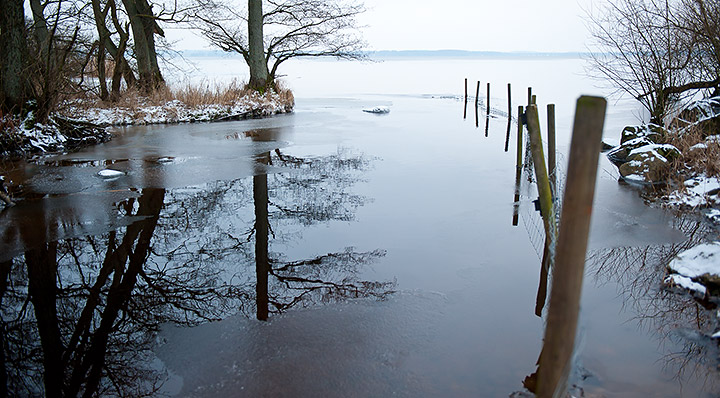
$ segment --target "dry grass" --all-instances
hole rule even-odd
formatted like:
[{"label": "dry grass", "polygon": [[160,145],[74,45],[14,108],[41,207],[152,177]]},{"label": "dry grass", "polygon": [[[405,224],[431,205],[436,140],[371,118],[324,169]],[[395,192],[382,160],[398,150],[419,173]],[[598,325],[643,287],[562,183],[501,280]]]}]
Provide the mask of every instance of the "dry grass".
[{"label": "dry grass", "polygon": [[[720,141],[706,138],[720,133],[714,129],[714,123],[707,123],[690,127],[681,134],[674,134],[669,137],[669,143],[673,145],[679,149],[684,156],[676,162],[675,168],[675,175],[681,176],[690,174],[691,175],[704,174],[710,177],[720,177]],[[696,145],[705,143],[704,147]]]},{"label": "dry grass", "polygon": [[[144,95],[134,88],[124,90],[116,101],[102,101],[95,97],[74,98],[73,106],[81,108],[116,108],[135,109],[148,106],[161,106],[173,101],[178,101],[188,108],[195,108],[210,105],[232,106],[248,99],[259,100],[272,94],[270,93],[261,94],[247,88],[245,84],[237,80],[233,80],[229,84],[203,83],[195,85],[188,84],[177,88],[163,87],[148,95]],[[282,104],[290,109],[294,104],[294,98],[292,92],[281,83],[277,83],[277,94]]]}]

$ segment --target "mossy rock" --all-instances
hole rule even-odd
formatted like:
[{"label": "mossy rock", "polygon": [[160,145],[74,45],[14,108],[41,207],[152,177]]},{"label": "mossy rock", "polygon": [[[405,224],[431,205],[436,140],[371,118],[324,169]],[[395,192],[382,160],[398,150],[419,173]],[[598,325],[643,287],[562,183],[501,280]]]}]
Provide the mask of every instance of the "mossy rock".
[{"label": "mossy rock", "polygon": [[668,144],[649,144],[633,149],[628,155],[628,159],[632,158],[636,154],[646,152],[654,151],[668,161],[672,161],[682,157],[682,153],[675,146]]},{"label": "mossy rock", "polygon": [[649,140],[644,137],[641,137],[630,140],[610,151],[606,154],[607,158],[617,165],[627,162],[631,152],[636,149],[645,146],[654,144]]},{"label": "mossy rock", "polygon": [[666,129],[658,125],[650,123],[646,125],[632,126],[626,126],[621,133],[621,146],[625,144],[626,142],[640,138],[644,138],[656,144],[661,144],[666,142],[666,138],[668,134]]},{"label": "mossy rock", "polygon": [[628,157],[628,161],[624,163],[619,167],[619,171],[623,179],[630,182],[644,184],[654,184],[662,182],[666,179],[671,169],[670,162],[656,151],[651,150],[636,153]]}]

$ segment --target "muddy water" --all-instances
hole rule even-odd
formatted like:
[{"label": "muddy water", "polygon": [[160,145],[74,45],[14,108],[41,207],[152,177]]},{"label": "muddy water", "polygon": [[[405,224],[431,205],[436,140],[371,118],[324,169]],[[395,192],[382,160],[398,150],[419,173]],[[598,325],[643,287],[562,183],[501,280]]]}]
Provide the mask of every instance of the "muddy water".
[{"label": "muddy water", "polygon": [[[523,380],[533,372],[542,345],[543,319],[535,315],[540,263],[532,231],[534,212],[529,198],[523,199],[519,226],[512,226],[515,163],[514,120],[508,153],[505,149],[507,118],[499,111],[476,127],[473,113],[462,119],[462,101],[428,96],[361,96],[349,99],[300,99],[295,114],[241,122],[119,129],[115,140],[77,153],[6,165],[7,173],[19,186],[20,205],[0,212],[3,335],[9,391],[22,395],[37,391],[98,392],[102,395],[161,393],[180,396],[505,396],[523,390]],[[717,389],[717,345],[693,330],[712,327],[704,309],[687,297],[660,289],[662,263],[704,235],[703,225],[644,206],[633,188],[618,184],[613,168],[602,159],[580,325],[578,355],[571,380],[589,396],[711,397]],[[392,108],[388,115],[372,115],[360,110],[380,105]],[[116,178],[102,178],[96,173],[106,168],[121,172]]]}]

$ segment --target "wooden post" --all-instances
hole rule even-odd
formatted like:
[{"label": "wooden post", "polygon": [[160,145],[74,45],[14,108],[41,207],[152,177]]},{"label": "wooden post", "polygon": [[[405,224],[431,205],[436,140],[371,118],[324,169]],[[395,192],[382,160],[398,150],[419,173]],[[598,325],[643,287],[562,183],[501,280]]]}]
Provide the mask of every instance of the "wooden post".
[{"label": "wooden post", "polygon": [[512,114],[512,103],[511,92],[512,92],[510,83],[507,84],[508,92],[508,117],[511,118]]},{"label": "wooden post", "polygon": [[480,85],[480,81],[477,81],[476,94],[475,99],[476,97],[475,106],[478,107],[479,105],[479,95]]},{"label": "wooden post", "polygon": [[517,142],[517,151],[516,166],[518,173],[522,168],[523,146],[523,129],[522,116],[524,112],[523,106],[518,106],[518,119]]},{"label": "wooden post", "polygon": [[531,104],[535,104],[536,106],[537,102],[537,97],[536,95],[532,95],[531,98]]},{"label": "wooden post", "polygon": [[564,396],[574,348],[588,238],[600,148],[606,108],[605,98],[584,96],[578,98],[569,158],[568,172],[563,203],[560,231],[556,249],[556,259],[553,271],[552,284],[543,349],[539,361],[537,397],[542,398]]},{"label": "wooden post", "polygon": [[486,117],[485,130],[485,137],[488,137],[489,133],[489,122],[490,118],[488,117]]},{"label": "wooden post", "polygon": [[554,200],[556,199],[558,194],[557,189],[556,150],[556,136],[555,113],[555,104],[548,104],[547,107],[548,140],[548,162],[549,174],[552,196]]},{"label": "wooden post", "polygon": [[522,173],[523,147],[523,128],[522,117],[524,109],[523,106],[518,106],[518,113],[517,146],[516,169],[516,174],[515,189],[513,209],[513,218],[512,225],[517,226],[519,222],[519,214],[520,186]]},{"label": "wooden post", "polygon": [[468,80],[469,79],[465,78],[464,83],[464,106],[463,119],[466,119],[467,117],[467,112],[468,92]]},{"label": "wooden post", "polygon": [[504,152],[508,152],[509,150],[509,142],[511,130],[511,122],[512,120],[510,115],[508,115],[507,122],[506,139],[505,141]]},{"label": "wooden post", "polygon": [[469,79],[465,78],[464,83],[464,101],[467,102],[468,100],[468,80]]},{"label": "wooden post", "polygon": [[532,104],[532,87],[528,87],[528,96],[527,101],[528,105]]},{"label": "wooden post", "polygon": [[489,115],[490,115],[490,84],[488,81],[487,86],[487,101],[486,106],[487,110],[486,114]]},{"label": "wooden post", "polygon": [[542,217],[543,218],[546,236],[553,236],[556,232],[554,211],[548,176],[543,149],[542,139],[541,137],[537,107],[534,103],[528,106],[526,111],[529,137],[536,178]]}]

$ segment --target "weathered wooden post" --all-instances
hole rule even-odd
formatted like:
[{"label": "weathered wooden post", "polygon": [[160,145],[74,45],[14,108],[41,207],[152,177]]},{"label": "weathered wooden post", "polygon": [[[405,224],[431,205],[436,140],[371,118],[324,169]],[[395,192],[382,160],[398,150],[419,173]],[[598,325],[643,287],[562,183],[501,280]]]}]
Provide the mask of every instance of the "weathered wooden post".
[{"label": "weathered wooden post", "polygon": [[476,128],[480,127],[479,126],[479,109],[478,111],[479,103],[479,99],[480,81],[477,81],[476,91],[475,100],[475,116]]},{"label": "weathered wooden post", "polygon": [[510,118],[512,115],[512,94],[511,85],[509,82],[507,85],[508,91],[508,117]]},{"label": "weathered wooden post", "polygon": [[527,124],[532,156],[535,172],[541,210],[541,214],[544,222],[545,231],[547,237],[553,236],[556,232],[555,219],[552,197],[550,189],[549,181],[543,149],[537,106],[531,103],[526,110]]},{"label": "weathered wooden post", "polygon": [[487,86],[487,99],[486,108],[487,110],[486,115],[490,115],[490,84],[488,81]]},{"label": "weathered wooden post", "polygon": [[464,80],[464,101],[467,102],[468,100],[468,80],[466,77]]},{"label": "weathered wooden post", "polygon": [[504,152],[508,152],[509,150],[509,142],[511,130],[511,125],[512,119],[510,115],[508,115],[507,122],[506,137],[505,141]]},{"label": "weathered wooden post", "polygon": [[537,397],[542,398],[559,397],[564,396],[573,353],[579,309],[592,207],[606,106],[605,98],[584,96],[578,98],[573,130],[559,236],[556,248],[556,255],[544,343],[539,363]]},{"label": "weathered wooden post", "polygon": [[517,145],[516,168],[516,174],[515,189],[513,211],[513,220],[512,225],[517,227],[519,220],[520,181],[522,173],[523,145],[523,121],[522,123],[524,109],[523,106],[518,106],[518,114]]},{"label": "weathered wooden post", "polygon": [[527,103],[528,105],[532,104],[532,87],[528,87],[528,94]]},{"label": "weathered wooden post", "polygon": [[535,104],[536,106],[537,102],[537,96],[533,94],[531,97],[531,104]]},{"label": "weathered wooden post", "polygon": [[468,92],[468,80],[469,79],[465,78],[464,83],[464,106],[463,119],[466,119],[467,117],[467,112]]},{"label": "weathered wooden post", "polygon": [[550,185],[553,199],[555,200],[558,194],[557,189],[556,151],[556,136],[555,113],[555,104],[548,104],[547,107],[548,142],[548,162]]},{"label": "weathered wooden post", "polygon": [[519,173],[522,168],[523,146],[523,120],[522,122],[524,111],[524,106],[518,106],[518,119],[517,142],[517,148],[516,169]]},{"label": "weathered wooden post", "polygon": [[486,120],[485,127],[485,137],[488,137],[489,135],[489,122],[490,118],[488,117],[486,117],[485,120]]}]

